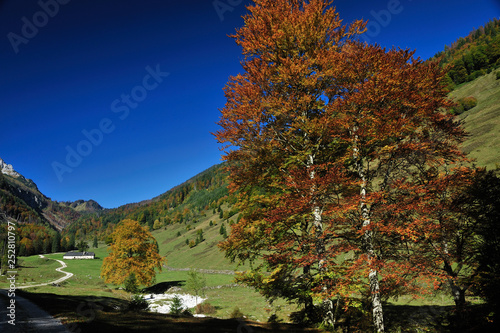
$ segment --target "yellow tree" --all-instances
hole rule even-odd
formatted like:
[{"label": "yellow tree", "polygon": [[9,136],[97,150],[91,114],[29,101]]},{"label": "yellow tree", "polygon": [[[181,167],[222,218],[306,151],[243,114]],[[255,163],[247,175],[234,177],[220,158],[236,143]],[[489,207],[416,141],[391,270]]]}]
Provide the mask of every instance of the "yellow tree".
[{"label": "yellow tree", "polygon": [[159,255],[159,249],[156,241],[147,228],[143,228],[138,222],[128,219],[124,219],[116,228],[112,236],[113,241],[107,250],[111,253],[104,259],[101,271],[101,275],[107,283],[122,284],[129,276],[133,274],[137,282],[142,285],[150,286],[155,280],[155,267],[161,272],[165,259]]}]

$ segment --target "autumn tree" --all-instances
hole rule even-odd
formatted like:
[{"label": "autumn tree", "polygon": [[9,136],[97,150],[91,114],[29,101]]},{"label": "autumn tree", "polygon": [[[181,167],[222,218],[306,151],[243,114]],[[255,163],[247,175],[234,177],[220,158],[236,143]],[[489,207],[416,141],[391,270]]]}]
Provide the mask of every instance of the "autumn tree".
[{"label": "autumn tree", "polygon": [[[259,266],[242,280],[258,288],[269,298],[281,297],[303,303],[309,316],[314,316],[313,298],[315,289],[325,290],[332,280],[319,282],[317,276],[325,272],[325,212],[333,203],[332,198],[338,194],[338,188],[331,184],[340,184],[337,166],[331,164],[346,147],[337,144],[337,138],[329,134],[333,112],[325,92],[329,87],[340,87],[336,77],[341,76],[342,49],[362,28],[362,23],[358,21],[348,27],[343,25],[336,12],[325,1],[256,1],[255,5],[248,8],[251,13],[245,17],[245,26],[233,36],[243,49],[245,73],[232,78],[225,89],[227,101],[219,124],[223,129],[216,134],[218,141],[239,148],[228,153],[225,158],[229,163],[233,190],[239,190],[242,219],[232,227],[231,236],[221,245],[231,259],[250,260],[258,259],[265,250],[264,266]],[[270,278],[263,273],[268,270],[273,271]]]},{"label": "autumn tree", "polygon": [[[424,268],[427,260],[434,260],[413,251],[424,236],[421,229],[429,221],[424,218],[425,210],[440,187],[444,169],[454,172],[453,167],[465,158],[457,147],[465,134],[444,110],[453,105],[446,99],[445,74],[436,63],[424,63],[407,50],[387,49],[358,42],[356,37],[365,27],[360,20],[345,27],[330,2],[289,0],[272,1],[258,0],[245,17],[245,25],[233,36],[244,52],[243,73],[231,78],[224,90],[228,102],[221,111],[220,129],[216,134],[218,141],[224,144],[231,177],[231,189],[240,195],[241,218],[232,228],[230,237],[220,245],[230,259],[260,263],[239,279],[257,288],[270,299],[281,297],[302,303],[309,314],[314,316],[313,297],[323,300],[324,320],[335,323],[332,298],[351,299],[369,295],[376,332],[384,332],[382,298],[415,291],[419,285],[413,278],[433,274]],[[427,180],[434,175],[434,183]]]},{"label": "autumn tree", "polygon": [[159,255],[159,251],[157,243],[155,239],[147,229],[143,227],[136,221],[125,219],[116,227],[112,235],[112,242],[108,249],[110,252],[108,256],[104,258],[101,273],[107,283],[122,284],[128,277],[133,274],[138,284],[148,286],[155,282],[156,268],[161,272],[165,259]]}]

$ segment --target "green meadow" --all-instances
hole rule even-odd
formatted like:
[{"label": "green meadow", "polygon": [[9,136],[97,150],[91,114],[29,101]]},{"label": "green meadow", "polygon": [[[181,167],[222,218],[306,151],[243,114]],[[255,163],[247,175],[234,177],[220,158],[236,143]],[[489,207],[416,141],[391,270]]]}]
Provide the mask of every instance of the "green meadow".
[{"label": "green meadow", "polygon": [[485,166],[489,169],[495,169],[496,165],[500,163],[500,156],[497,149],[500,145],[500,102],[500,79],[495,78],[498,70],[479,77],[473,81],[463,84],[455,89],[449,96],[455,100],[462,98],[471,96],[476,98],[478,103],[474,108],[461,114],[459,118],[463,123],[464,129],[468,132],[469,136],[462,146],[462,148],[471,158],[476,159],[478,165]]}]

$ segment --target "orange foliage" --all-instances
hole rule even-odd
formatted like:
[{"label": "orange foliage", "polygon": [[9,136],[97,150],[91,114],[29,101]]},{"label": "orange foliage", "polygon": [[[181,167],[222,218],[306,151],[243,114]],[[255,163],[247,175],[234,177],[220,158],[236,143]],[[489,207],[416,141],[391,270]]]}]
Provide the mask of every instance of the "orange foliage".
[{"label": "orange foliage", "polygon": [[[219,142],[225,145],[232,190],[240,194],[241,219],[232,228],[229,238],[220,245],[230,259],[243,261],[264,258],[264,266],[240,276],[240,280],[258,288],[270,298],[283,297],[308,304],[314,295],[326,300],[335,296],[353,297],[364,293],[379,297],[418,292],[417,277],[437,277],[428,267],[434,267],[435,256],[417,251],[434,224],[435,205],[450,180],[446,175],[455,173],[453,167],[467,160],[457,146],[464,140],[465,133],[444,110],[451,108],[444,82],[445,72],[435,63],[413,58],[413,52],[397,49],[386,50],[378,46],[360,43],[355,37],[365,28],[360,20],[345,27],[329,2],[318,0],[256,0],[245,20],[245,25],[233,36],[244,51],[243,74],[232,77],[225,87],[226,102],[219,124],[222,128],[215,134]],[[464,179],[455,177],[457,187]],[[261,271],[272,271],[270,277]]]},{"label": "orange foliage", "polygon": [[101,274],[107,283],[122,284],[130,274],[134,273],[139,284],[149,286],[155,281],[155,269],[162,270],[162,265],[165,264],[165,259],[159,255],[156,240],[146,228],[141,227],[137,221],[129,220],[123,220],[115,229],[112,235],[113,241],[109,249],[110,253],[108,257],[104,258],[103,264],[101,270]]}]

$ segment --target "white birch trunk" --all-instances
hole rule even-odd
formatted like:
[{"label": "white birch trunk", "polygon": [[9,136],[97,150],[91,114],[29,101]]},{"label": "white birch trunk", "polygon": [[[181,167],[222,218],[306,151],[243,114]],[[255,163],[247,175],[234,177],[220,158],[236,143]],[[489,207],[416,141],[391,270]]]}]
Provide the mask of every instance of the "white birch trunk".
[{"label": "white birch trunk", "polygon": [[[363,237],[363,247],[368,258],[369,274],[368,276],[369,280],[372,308],[373,322],[377,333],[381,333],[385,332],[384,327],[383,310],[380,293],[380,288],[377,269],[373,267],[372,261],[375,257],[375,253],[373,243],[373,232],[370,230],[366,230]],[[355,126],[353,130],[354,138],[353,156],[355,161],[358,174],[361,180],[360,199],[360,209],[363,222],[362,225],[365,228],[369,227],[371,223],[369,208],[366,203],[367,187],[367,175],[359,155],[358,141],[358,137],[356,133],[357,127]]]},{"label": "white birch trunk", "polygon": [[[316,243],[316,252],[319,258],[318,263],[318,269],[320,274],[325,273],[325,261],[324,256],[326,247],[322,238],[323,234],[323,223],[322,216],[323,210],[314,197],[316,190],[316,186],[314,185],[311,187],[312,205],[313,225],[315,229]],[[323,306],[325,313],[323,320],[326,324],[334,325],[334,319],[333,302],[329,299],[325,299],[323,302]],[[314,155],[308,155],[307,167],[309,170],[309,178],[314,181],[315,175],[314,170],[310,170],[314,163]],[[323,285],[323,290],[326,294],[327,290],[327,287]]]}]

